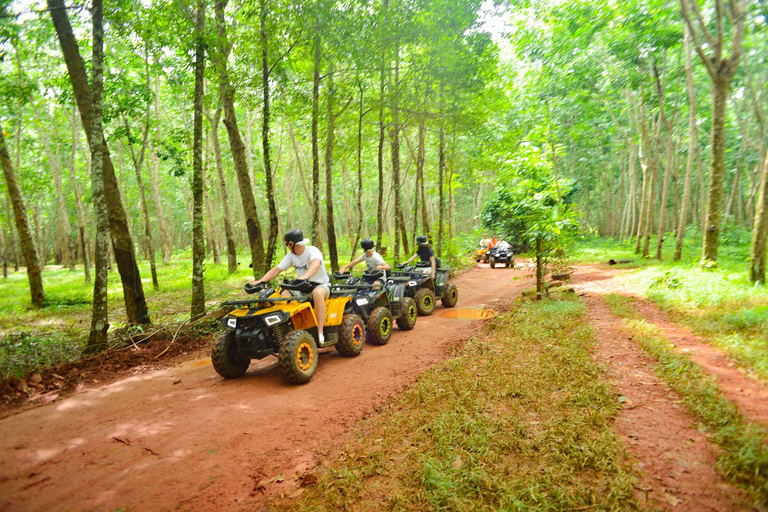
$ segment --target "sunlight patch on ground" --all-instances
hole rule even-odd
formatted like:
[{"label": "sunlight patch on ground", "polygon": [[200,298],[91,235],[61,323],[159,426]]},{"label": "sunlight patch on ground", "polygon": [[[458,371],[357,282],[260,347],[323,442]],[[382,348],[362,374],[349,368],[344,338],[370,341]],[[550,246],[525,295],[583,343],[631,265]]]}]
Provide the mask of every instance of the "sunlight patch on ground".
[{"label": "sunlight patch on ground", "polygon": [[481,319],[483,320],[492,318],[498,315],[496,312],[490,309],[475,307],[467,307],[461,308],[450,309],[443,311],[438,314],[441,318],[455,319],[460,320],[476,320]]}]

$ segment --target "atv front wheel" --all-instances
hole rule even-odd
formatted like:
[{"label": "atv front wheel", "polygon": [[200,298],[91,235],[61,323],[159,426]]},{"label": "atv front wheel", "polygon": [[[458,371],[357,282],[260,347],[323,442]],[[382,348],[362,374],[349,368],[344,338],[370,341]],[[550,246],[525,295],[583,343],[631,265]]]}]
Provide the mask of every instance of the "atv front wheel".
[{"label": "atv front wheel", "polygon": [[445,290],[443,297],[441,300],[442,306],[449,308],[453,308],[457,304],[458,298],[458,290],[455,284],[451,283],[448,283]]},{"label": "atv front wheel", "polygon": [[391,337],[393,324],[393,318],[390,310],[385,307],[377,307],[372,311],[367,324],[367,341],[377,345],[383,345],[387,344]]},{"label": "atv front wheel", "polygon": [[490,257],[489,261],[490,267],[490,268],[494,269],[495,268],[495,264],[496,262],[495,257]]},{"label": "atv front wheel", "polygon": [[290,382],[294,384],[302,384],[307,382],[311,379],[315,372],[318,364],[318,352],[315,340],[306,330],[295,330],[288,334],[280,348],[278,356],[281,369],[284,377]]},{"label": "atv front wheel", "polygon": [[213,367],[219,375],[227,379],[231,379],[238,378],[245,374],[250,364],[250,359],[240,357],[235,339],[235,335],[234,331],[229,331],[221,335],[219,340],[212,349],[211,358]]},{"label": "atv front wheel", "polygon": [[414,300],[416,304],[417,311],[420,316],[426,316],[431,315],[436,305],[436,300],[434,292],[427,288],[421,288],[414,296]]},{"label": "atv front wheel", "polygon": [[418,314],[415,302],[411,297],[403,297],[402,302],[402,314],[396,321],[400,330],[412,330],[415,326]]},{"label": "atv front wheel", "polygon": [[340,340],[335,345],[337,350],[342,356],[353,357],[359,355],[363,349],[366,336],[365,325],[361,317],[355,314],[343,315],[342,323],[339,327],[338,335]]}]

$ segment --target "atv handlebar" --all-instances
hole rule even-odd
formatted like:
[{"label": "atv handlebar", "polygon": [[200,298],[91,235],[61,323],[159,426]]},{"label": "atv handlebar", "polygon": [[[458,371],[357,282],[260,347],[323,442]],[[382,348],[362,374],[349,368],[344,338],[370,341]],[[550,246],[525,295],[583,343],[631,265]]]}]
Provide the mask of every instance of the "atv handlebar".
[{"label": "atv handlebar", "polygon": [[286,280],[281,284],[281,288],[287,290],[303,292],[307,293],[311,290],[312,286],[309,280],[305,279],[296,279],[294,280]]},{"label": "atv handlebar", "polygon": [[335,279],[339,279],[339,280],[343,279],[347,279],[351,276],[350,275],[347,271],[347,273],[342,273],[338,271],[333,271],[332,275]]},{"label": "atv handlebar", "polygon": [[244,287],[244,291],[249,294],[253,294],[258,292],[266,288],[266,284],[264,283],[260,283],[252,284],[251,282],[247,282]]}]

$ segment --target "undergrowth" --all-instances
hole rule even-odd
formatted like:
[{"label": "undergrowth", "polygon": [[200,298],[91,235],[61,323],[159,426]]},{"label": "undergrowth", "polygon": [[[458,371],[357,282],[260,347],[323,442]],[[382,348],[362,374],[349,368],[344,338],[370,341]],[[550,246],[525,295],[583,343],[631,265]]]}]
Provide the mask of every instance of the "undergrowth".
[{"label": "undergrowth", "polygon": [[583,323],[584,305],[576,300],[548,300],[537,303],[523,303],[493,321],[489,335],[469,340],[455,357],[430,369],[380,413],[364,421],[356,437],[320,475],[318,483],[297,502],[282,505],[278,508],[297,510],[325,510],[385,508],[392,510],[633,510],[639,508],[633,497],[634,473],[610,424],[618,409],[616,401],[599,368],[589,359],[594,340],[591,328]]},{"label": "undergrowth", "polygon": [[631,299],[620,295],[612,294],[605,297],[614,314],[624,318],[624,326],[645,351],[658,360],[656,370],[682,398],[686,406],[695,417],[703,423],[712,439],[724,450],[717,464],[725,476],[734,482],[747,488],[759,503],[768,501],[768,432],[764,427],[747,422],[740,414],[736,406],[723,396],[714,378],[708,375],[685,354],[679,354],[661,334],[657,326],[647,323],[631,305]]}]

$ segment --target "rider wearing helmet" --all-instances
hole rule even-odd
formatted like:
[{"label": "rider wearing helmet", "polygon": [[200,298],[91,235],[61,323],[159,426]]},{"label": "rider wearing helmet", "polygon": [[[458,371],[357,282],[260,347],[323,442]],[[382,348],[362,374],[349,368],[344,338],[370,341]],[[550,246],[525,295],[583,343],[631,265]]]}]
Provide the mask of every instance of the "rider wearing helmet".
[{"label": "rider wearing helmet", "polygon": [[427,237],[423,235],[419,235],[416,240],[418,245],[416,253],[403,263],[406,264],[412,261],[418,256],[421,262],[430,262],[431,266],[430,271],[430,277],[434,278],[436,274],[436,267],[439,267],[439,259],[436,258],[434,252],[431,247],[427,242]]},{"label": "rider wearing helmet", "polygon": [[[366,238],[361,241],[361,246],[364,251],[363,255],[340,268],[340,273],[346,273],[348,269],[352,268],[364,260],[368,271],[382,270],[385,271],[384,277],[386,278],[386,271],[391,269],[390,265],[386,263],[381,255],[374,250],[374,244],[373,240],[369,238]],[[378,279],[372,284],[382,284]]]},{"label": "rider wearing helmet", "polygon": [[318,338],[320,342],[324,342],[323,328],[326,310],[325,301],[330,295],[330,280],[326,271],[323,256],[320,250],[316,247],[309,245],[309,240],[304,237],[301,229],[294,229],[285,233],[285,244],[289,251],[278,265],[269,270],[263,277],[256,281],[256,284],[267,282],[273,279],[282,272],[293,266],[296,270],[299,279],[308,279],[311,284],[315,285],[312,294],[314,309],[318,325]]}]

